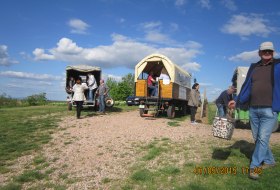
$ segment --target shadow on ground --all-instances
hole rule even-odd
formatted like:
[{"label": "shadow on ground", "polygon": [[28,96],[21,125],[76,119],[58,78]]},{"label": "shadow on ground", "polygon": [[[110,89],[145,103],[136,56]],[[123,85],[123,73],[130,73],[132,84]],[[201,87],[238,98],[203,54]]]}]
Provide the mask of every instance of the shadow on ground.
[{"label": "shadow on ground", "polygon": [[214,149],[213,153],[212,154],[212,158],[214,159],[221,160],[225,160],[229,157],[233,150],[234,149],[239,149],[241,153],[245,155],[248,159],[252,159],[251,158],[254,148],[254,144],[244,140],[239,140],[241,141],[237,141],[232,145],[228,147],[224,148],[218,148]]}]

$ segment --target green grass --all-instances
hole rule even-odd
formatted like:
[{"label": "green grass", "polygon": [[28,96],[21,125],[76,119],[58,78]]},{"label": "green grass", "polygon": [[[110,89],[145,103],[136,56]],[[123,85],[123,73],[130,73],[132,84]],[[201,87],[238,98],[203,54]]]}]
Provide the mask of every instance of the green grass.
[{"label": "green grass", "polygon": [[168,124],[168,126],[175,127],[179,127],[180,125],[178,121],[170,121],[166,124]]},{"label": "green grass", "polygon": [[[164,189],[173,189],[177,190],[194,189],[210,190],[223,189],[233,190],[238,189],[280,189],[280,168],[278,164],[275,168],[262,171],[261,177],[259,181],[250,180],[248,177],[248,168],[254,145],[244,140],[235,142],[233,141],[226,141],[219,139],[214,139],[206,144],[203,140],[199,140],[199,144],[195,145],[186,144],[189,142],[173,142],[169,140],[169,144],[164,144],[162,140],[157,140],[150,143],[145,147],[141,149],[145,155],[149,155],[152,149],[156,147],[159,149],[165,149],[160,154],[156,154],[152,159],[139,159],[131,169],[129,177],[117,185],[122,187],[122,189],[145,189],[149,190]],[[273,152],[276,160],[280,160],[280,146],[273,146]],[[191,161],[189,160],[199,153],[201,160],[199,161]],[[184,155],[183,157],[175,154],[175,153]],[[178,164],[183,161],[186,164]]]},{"label": "green grass", "polygon": [[39,106],[35,107],[30,107],[12,108],[0,109],[0,121],[1,119],[0,128],[0,169],[5,165],[6,161],[10,161],[15,159],[31,151],[39,149],[41,145],[48,143],[51,139],[52,130],[57,127],[57,123],[65,110],[65,107],[47,106]]},{"label": "green grass", "polygon": [[[0,173],[6,173],[10,172],[9,166],[13,164],[16,160],[18,158],[24,155],[31,154],[36,154],[36,152],[40,152],[42,145],[47,144],[51,139],[51,134],[53,134],[58,126],[58,123],[62,117],[72,113],[67,111],[66,106],[45,105],[47,106],[20,107],[6,108],[0,108],[0,121],[1,119],[0,128]],[[33,170],[27,169],[21,174],[12,177],[11,182],[5,186],[0,187],[0,189],[21,189],[22,185],[25,183],[47,179],[51,173],[50,170],[44,171],[42,170],[50,165],[41,154],[36,155],[33,160],[33,162],[29,164],[35,168]],[[26,167],[30,168],[30,166]]]},{"label": "green grass", "polygon": [[209,103],[208,106],[208,124],[212,124],[213,123],[213,119],[214,119],[216,112],[216,108],[217,110],[215,103]]},{"label": "green grass", "polygon": [[[247,178],[247,169],[254,146],[246,140],[234,141],[234,139],[228,141],[216,138],[206,140],[202,138],[197,140],[195,137],[174,142],[169,138],[161,137],[149,142],[135,142],[134,150],[139,156],[137,160],[131,166],[125,179],[113,179],[105,177],[101,180],[102,184],[113,189],[122,189],[126,190],[133,189],[145,190],[168,189],[183,190],[188,189],[209,190],[226,189],[230,190],[241,189],[280,189],[280,168],[279,163],[275,168],[264,170],[259,181],[253,181]],[[75,110],[70,112],[66,110],[66,106],[49,105],[49,106],[10,108],[0,109],[0,173],[5,173],[10,172],[9,167],[14,164],[19,156],[30,154],[34,155],[33,159],[21,174],[11,177],[7,185],[0,184],[0,190],[17,190],[22,189],[26,184],[31,185],[28,189],[57,189],[65,190],[68,185],[78,182],[70,178],[71,174],[61,172],[59,176],[60,184],[54,184],[49,181],[50,176],[58,169],[62,169],[67,166],[67,162],[62,168],[53,168],[50,163],[58,161],[58,158],[54,158],[49,162],[40,151],[42,146],[51,140],[51,134],[55,133],[58,123],[63,116],[68,115],[75,116]],[[280,160],[280,146],[275,144],[272,148],[276,161]],[[114,108],[116,112],[129,111],[138,107],[119,106]],[[180,117],[170,121],[178,124],[189,117]],[[88,116],[95,113],[83,110],[83,116]],[[214,111],[210,110],[210,114]]]}]

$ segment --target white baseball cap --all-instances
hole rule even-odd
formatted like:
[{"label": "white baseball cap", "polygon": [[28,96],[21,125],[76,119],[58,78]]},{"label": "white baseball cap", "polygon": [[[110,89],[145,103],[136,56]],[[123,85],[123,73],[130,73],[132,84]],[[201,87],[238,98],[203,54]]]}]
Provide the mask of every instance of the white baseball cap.
[{"label": "white baseball cap", "polygon": [[274,51],[274,47],[272,42],[264,42],[262,43],[261,44],[259,50],[270,50]]}]

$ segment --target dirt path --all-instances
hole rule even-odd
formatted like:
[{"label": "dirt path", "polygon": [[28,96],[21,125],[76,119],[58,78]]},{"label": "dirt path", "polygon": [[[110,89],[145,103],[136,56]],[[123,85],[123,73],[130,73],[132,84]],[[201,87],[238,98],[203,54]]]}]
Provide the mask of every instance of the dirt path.
[{"label": "dirt path", "polygon": [[[70,178],[75,179],[75,183],[70,185],[70,189],[105,189],[102,185],[102,180],[106,179],[120,179],[127,175],[127,169],[133,163],[137,157],[137,150],[133,147],[143,143],[147,143],[155,139],[168,138],[173,142],[185,140],[189,138],[195,138],[212,139],[211,126],[206,124],[191,125],[189,121],[180,122],[180,127],[170,127],[167,122],[174,121],[164,118],[159,118],[155,119],[139,117],[138,111],[132,111],[123,113],[103,115],[83,118],[79,120],[73,117],[66,118],[60,125],[63,130],[53,135],[53,141],[45,149],[45,154],[50,161],[56,159],[55,166],[62,169],[56,170],[56,174],[66,173],[70,174]],[[246,129],[235,129],[232,141],[241,140],[252,142],[251,131]],[[279,133],[273,133],[271,143],[279,143],[280,135]]]},{"label": "dirt path", "polygon": [[[111,113],[107,115],[95,115],[91,117],[84,117],[78,120],[73,116],[64,119],[59,125],[60,130],[52,135],[53,137],[52,141],[43,148],[43,155],[50,164],[47,168],[54,168],[54,172],[50,175],[52,184],[67,184],[68,189],[110,189],[110,183],[103,183],[107,180],[119,180],[128,176],[129,169],[139,158],[139,146],[146,145],[156,139],[168,138],[173,142],[185,142],[188,140],[202,139],[205,141],[217,140],[212,135],[211,126],[206,124],[191,125],[189,121],[178,121],[165,118],[140,118],[138,111],[131,111],[120,113]],[[247,129],[235,129],[232,140],[228,141],[230,145],[239,140],[245,140],[252,143],[251,131]],[[272,134],[271,143],[275,144],[280,142],[280,132]],[[24,158],[19,158],[18,163],[24,163],[30,162],[34,157],[29,155]],[[175,122],[179,123],[179,127],[173,127],[167,122]],[[17,166],[17,171],[19,172],[24,168],[24,164]],[[68,178],[72,181],[65,182]],[[193,142],[195,147],[196,142]],[[4,178],[0,181],[5,181]]]}]

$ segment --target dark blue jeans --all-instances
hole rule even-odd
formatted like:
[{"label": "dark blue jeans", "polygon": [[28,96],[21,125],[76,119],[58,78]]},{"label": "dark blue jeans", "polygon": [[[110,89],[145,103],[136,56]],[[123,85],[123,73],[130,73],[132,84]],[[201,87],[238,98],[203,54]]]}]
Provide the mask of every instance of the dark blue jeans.
[{"label": "dark blue jeans", "polygon": [[225,106],[221,104],[218,104],[216,105],[218,109],[218,116],[221,117],[226,117],[226,110]]},{"label": "dark blue jeans", "polygon": [[152,96],[157,96],[158,95],[158,91],[157,86],[148,86],[149,92],[151,97]]}]

